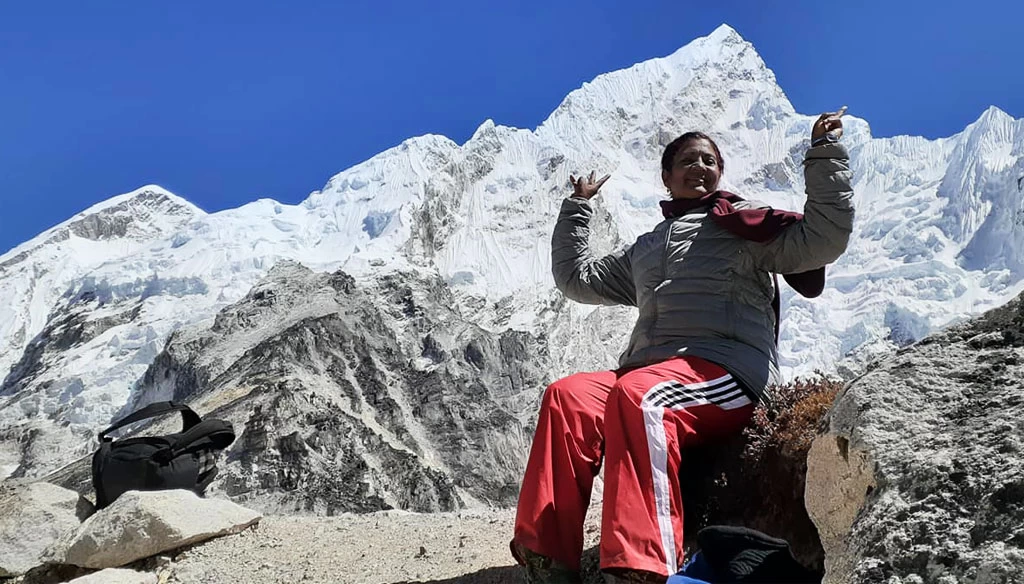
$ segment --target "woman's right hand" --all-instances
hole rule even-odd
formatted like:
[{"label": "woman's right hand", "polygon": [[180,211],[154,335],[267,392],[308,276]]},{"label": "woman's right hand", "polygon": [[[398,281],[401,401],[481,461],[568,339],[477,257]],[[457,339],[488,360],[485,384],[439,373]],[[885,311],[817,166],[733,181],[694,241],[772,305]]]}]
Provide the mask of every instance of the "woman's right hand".
[{"label": "woman's right hand", "polygon": [[812,133],[811,138],[813,143],[827,134],[832,134],[837,141],[842,135],[843,131],[842,117],[845,113],[848,107],[844,106],[836,112],[829,112],[821,114],[812,127]]},{"label": "woman's right hand", "polygon": [[593,170],[588,177],[575,177],[570,174],[570,181],[574,189],[573,197],[578,197],[588,200],[597,195],[599,190],[604,183],[610,178],[610,174],[607,174],[595,182],[595,173]]}]

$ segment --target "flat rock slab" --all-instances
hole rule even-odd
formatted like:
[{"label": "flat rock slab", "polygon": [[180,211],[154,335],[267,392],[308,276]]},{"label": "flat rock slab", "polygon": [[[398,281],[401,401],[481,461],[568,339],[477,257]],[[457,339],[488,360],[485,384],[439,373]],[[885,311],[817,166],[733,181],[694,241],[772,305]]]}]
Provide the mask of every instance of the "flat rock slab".
[{"label": "flat rock slab", "polygon": [[262,517],[260,513],[240,506],[227,500],[201,498],[189,490],[151,491],[150,492],[130,491],[124,494],[108,507],[96,513],[83,523],[75,533],[53,546],[50,561],[97,569],[122,566],[137,560],[220,536],[237,533],[257,523]]},{"label": "flat rock slab", "polygon": [[158,578],[156,574],[136,571],[135,570],[115,568],[109,568],[94,573],[71,580],[68,584],[158,584]]}]

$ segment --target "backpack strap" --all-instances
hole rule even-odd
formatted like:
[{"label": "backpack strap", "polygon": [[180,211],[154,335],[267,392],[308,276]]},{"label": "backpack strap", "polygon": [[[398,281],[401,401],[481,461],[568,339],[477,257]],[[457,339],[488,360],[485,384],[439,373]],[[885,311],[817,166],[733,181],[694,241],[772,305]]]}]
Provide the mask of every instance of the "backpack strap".
[{"label": "backpack strap", "polygon": [[109,441],[108,434],[116,430],[136,422],[171,412],[181,411],[183,420],[183,432],[186,432],[201,422],[199,415],[186,405],[176,401],[165,401],[152,403],[116,422],[98,435],[100,442]]},{"label": "backpack strap", "polygon": [[210,419],[203,421],[177,436],[171,445],[152,454],[155,460],[165,462],[187,450],[224,450],[236,439],[231,423],[223,420]]}]

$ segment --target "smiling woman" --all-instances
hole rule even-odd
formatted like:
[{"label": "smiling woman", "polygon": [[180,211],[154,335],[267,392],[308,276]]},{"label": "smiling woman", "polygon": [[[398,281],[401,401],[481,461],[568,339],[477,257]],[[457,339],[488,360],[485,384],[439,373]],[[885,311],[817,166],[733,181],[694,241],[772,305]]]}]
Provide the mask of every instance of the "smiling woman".
[{"label": "smiling woman", "polygon": [[724,160],[716,143],[706,134],[699,132],[689,132],[672,141],[666,148],[661,159],[662,179],[672,198],[689,199],[696,199],[714,192],[724,170]]},{"label": "smiling woman", "polygon": [[770,385],[780,383],[777,344],[779,310],[776,274],[810,277],[810,286],[794,286],[809,297],[821,293],[825,266],[844,253],[852,230],[853,208],[848,152],[838,141],[842,134],[842,111],[824,114],[814,123],[804,163],[807,198],[804,215],[774,211],[718,189],[725,160],[713,138],[691,131],[670,142],[662,156],[662,180],[672,199],[661,204],[665,220],[625,249],[596,259],[589,249],[591,201],[610,176],[570,178],[574,194],[563,202],[552,239],[552,270],[557,287],[569,298],[583,303],[636,306],[640,314],[617,370],[580,373],[553,382],[545,392],[521,491],[511,550],[532,583],[578,582],[583,541],[583,523],[594,478],[604,463],[605,481],[600,549],[601,567],[613,582],[661,582],[679,569],[683,558],[683,515],[679,470],[687,447],[735,435],[748,423],[758,402],[771,402]]}]

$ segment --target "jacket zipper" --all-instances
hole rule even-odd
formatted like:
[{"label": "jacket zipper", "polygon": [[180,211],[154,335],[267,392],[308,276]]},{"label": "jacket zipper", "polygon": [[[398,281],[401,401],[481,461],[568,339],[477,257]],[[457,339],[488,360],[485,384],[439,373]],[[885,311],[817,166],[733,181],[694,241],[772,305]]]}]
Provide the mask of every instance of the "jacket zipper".
[{"label": "jacket zipper", "polygon": [[666,227],[666,234],[662,251],[661,280],[654,288],[654,314],[648,328],[647,341],[650,346],[655,328],[660,317],[659,295],[663,286],[668,278],[667,272],[668,256],[670,247],[672,228],[676,221],[672,221]]},{"label": "jacket zipper", "polygon": [[669,223],[666,230],[666,234],[662,257],[662,284],[667,280],[667,271],[668,257],[670,246],[672,227],[675,222]]}]

